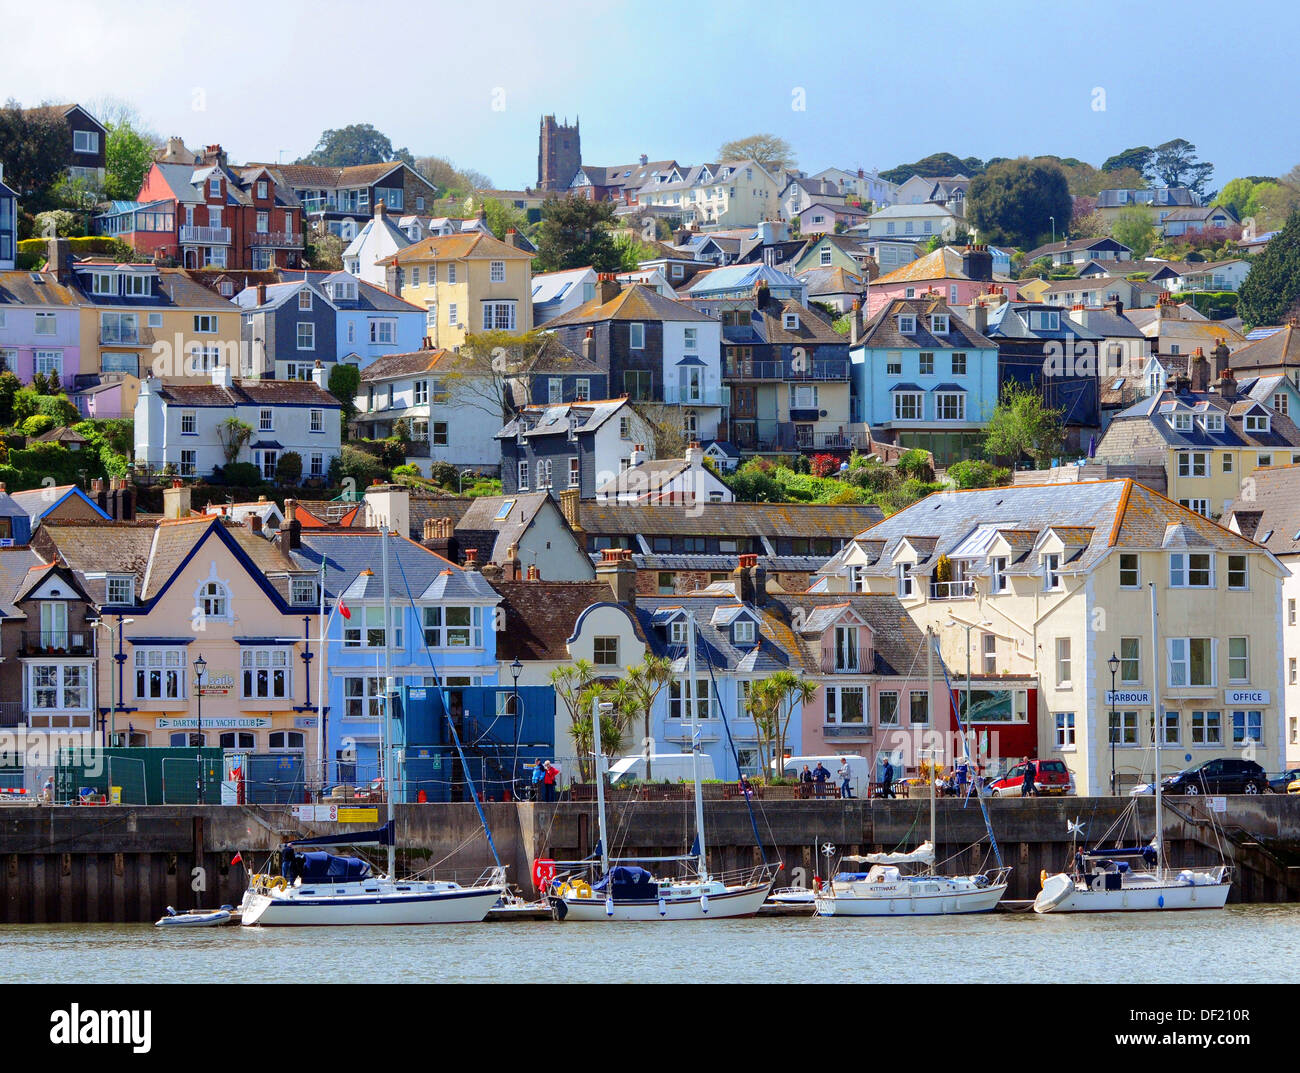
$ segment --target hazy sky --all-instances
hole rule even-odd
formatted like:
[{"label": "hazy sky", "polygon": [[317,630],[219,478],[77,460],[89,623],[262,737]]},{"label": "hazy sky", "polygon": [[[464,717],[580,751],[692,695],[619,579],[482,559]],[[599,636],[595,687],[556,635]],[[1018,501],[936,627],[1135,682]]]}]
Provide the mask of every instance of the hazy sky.
[{"label": "hazy sky", "polygon": [[791,141],[801,167],[812,172],[827,166],[885,168],[938,151],[982,157],[1051,153],[1099,163],[1127,147],[1185,137],[1216,165],[1213,188],[1240,174],[1278,175],[1300,162],[1300,76],[1295,53],[1300,7],[1289,2],[1208,3],[1195,0],[1160,9],[1137,3],[928,2],[879,5],[761,0],[641,0],[637,3],[517,0],[448,5],[228,1],[215,6],[147,0],[0,0],[0,99],[95,102],[109,96],[131,102],[159,135],[180,134],[191,147],[220,141],[233,161],[295,159],[311,150],[323,129],[367,121],[413,152],[442,155],[486,173],[502,188],[535,182],[539,115],[581,116],[584,160],[605,165],[634,161],[640,154],[692,163],[712,158],[721,141],[764,130]]}]

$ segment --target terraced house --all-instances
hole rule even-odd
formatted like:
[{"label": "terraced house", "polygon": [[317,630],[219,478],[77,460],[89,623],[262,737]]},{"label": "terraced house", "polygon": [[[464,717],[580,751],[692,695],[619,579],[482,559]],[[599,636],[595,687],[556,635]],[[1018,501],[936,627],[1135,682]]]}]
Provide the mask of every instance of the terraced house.
[{"label": "terraced house", "polygon": [[[1286,567],[1264,547],[1128,479],[1075,484],[1064,497],[1059,486],[1031,486],[936,493],[864,531],[824,567],[820,589],[895,594],[919,628],[933,627],[963,705],[967,666],[971,669],[971,716],[985,769],[997,771],[1024,755],[1062,759],[1082,794],[1125,792],[1151,770],[1147,748],[1157,711],[1160,741],[1182,764],[1232,753],[1252,755],[1267,770],[1280,770],[1285,760],[1283,725],[1284,672],[1280,625]],[[1159,648],[1152,650],[1151,594],[1154,589],[1159,615]]]}]

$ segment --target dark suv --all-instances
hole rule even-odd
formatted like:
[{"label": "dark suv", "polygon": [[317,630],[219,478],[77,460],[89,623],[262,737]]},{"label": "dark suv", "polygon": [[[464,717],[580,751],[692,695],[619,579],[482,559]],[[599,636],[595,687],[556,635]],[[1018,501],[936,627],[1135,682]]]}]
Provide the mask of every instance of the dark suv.
[{"label": "dark suv", "polygon": [[1206,761],[1165,778],[1162,784],[1162,793],[1192,795],[1203,794],[1258,794],[1268,792],[1270,788],[1265,770],[1256,762],[1238,758],[1217,758]]}]

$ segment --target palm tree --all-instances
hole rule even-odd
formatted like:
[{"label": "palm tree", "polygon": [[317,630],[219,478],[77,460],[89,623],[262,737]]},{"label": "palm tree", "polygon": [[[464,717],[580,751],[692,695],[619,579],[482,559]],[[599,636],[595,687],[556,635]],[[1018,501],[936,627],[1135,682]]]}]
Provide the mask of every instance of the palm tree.
[{"label": "palm tree", "polygon": [[[760,742],[760,757],[766,773],[772,760],[779,762],[784,756],[786,739],[795,708],[807,705],[815,698],[818,685],[788,670],[780,670],[751,686],[748,708],[754,719]],[[780,777],[781,771],[777,770],[776,775]]]},{"label": "palm tree", "polygon": [[579,698],[582,692],[595,678],[595,667],[588,661],[580,659],[568,666],[555,668],[549,676],[556,694],[564,704],[568,712],[570,720],[569,735],[574,742],[581,772],[585,781],[588,768],[584,758],[590,756],[590,723],[588,719],[585,736],[578,725],[580,717]]},{"label": "palm tree", "polygon": [[747,704],[747,708],[754,720],[759,743],[760,762],[764,780],[770,777],[772,769],[770,763],[774,749],[780,700],[776,689],[770,678],[754,682],[750,688]]},{"label": "palm tree", "polygon": [[650,727],[653,705],[658,695],[672,679],[672,661],[665,657],[648,655],[643,663],[632,667],[628,673],[628,681],[635,696],[637,709],[643,717],[643,749],[646,760],[645,780],[651,780],[651,755],[653,751]]}]

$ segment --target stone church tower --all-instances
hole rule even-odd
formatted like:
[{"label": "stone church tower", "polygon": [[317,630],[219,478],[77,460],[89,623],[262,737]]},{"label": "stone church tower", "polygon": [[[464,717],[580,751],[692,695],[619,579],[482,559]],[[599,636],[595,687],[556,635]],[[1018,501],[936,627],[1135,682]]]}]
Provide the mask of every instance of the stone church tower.
[{"label": "stone church tower", "polygon": [[573,126],[557,124],[555,115],[548,115],[541,118],[539,133],[538,189],[542,191],[566,190],[581,166],[580,125],[577,121]]}]

